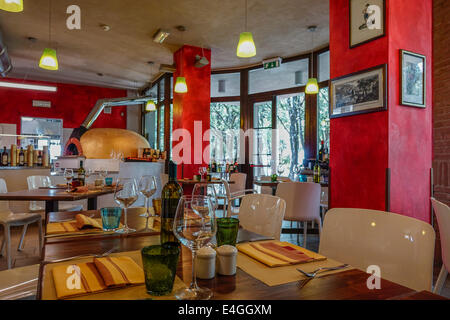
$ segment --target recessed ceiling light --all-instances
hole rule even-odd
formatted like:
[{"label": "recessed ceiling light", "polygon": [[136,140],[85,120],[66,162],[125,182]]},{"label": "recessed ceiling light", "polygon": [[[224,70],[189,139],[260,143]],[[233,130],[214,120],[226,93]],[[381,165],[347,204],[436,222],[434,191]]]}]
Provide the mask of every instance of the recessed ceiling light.
[{"label": "recessed ceiling light", "polygon": [[182,32],[186,31],[186,27],[182,25],[179,25],[175,27],[178,31]]},{"label": "recessed ceiling light", "polygon": [[153,41],[157,43],[163,43],[165,40],[170,34],[170,32],[159,29],[155,34],[153,37]]},{"label": "recessed ceiling light", "polygon": [[106,32],[111,30],[111,27],[108,25],[104,24],[100,24],[100,26],[102,29],[102,30]]}]

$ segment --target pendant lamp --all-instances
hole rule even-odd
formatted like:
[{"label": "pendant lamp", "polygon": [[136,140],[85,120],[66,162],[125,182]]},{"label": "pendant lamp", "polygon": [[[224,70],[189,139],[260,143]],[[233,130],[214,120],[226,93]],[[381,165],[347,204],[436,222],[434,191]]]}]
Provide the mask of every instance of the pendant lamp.
[{"label": "pendant lamp", "polygon": [[[319,88],[317,79],[312,77],[308,79],[305,90],[305,94],[318,94],[319,92]],[[316,31],[317,27],[315,26],[311,26],[307,29],[311,32],[312,36],[312,52],[311,50],[312,61],[311,66],[314,66],[314,34],[312,34]]]},{"label": "pendant lamp", "polygon": [[23,0],[0,0],[0,9],[5,11],[12,12],[22,12],[23,10]]},{"label": "pendant lamp", "polygon": [[[237,48],[237,56],[243,58],[248,58],[252,57],[256,55],[256,47],[254,42],[252,33],[247,31],[240,33],[240,37],[239,42]],[[248,17],[247,10],[247,0],[245,2],[245,30],[248,30],[247,17]]]},{"label": "pendant lamp", "polygon": [[51,4],[52,4],[51,0],[49,0],[49,48],[45,48],[43,53],[40,59],[39,66],[40,68],[48,70],[55,71],[59,69],[59,66],[56,51],[55,49],[50,48],[51,40],[51,11],[52,7]]}]

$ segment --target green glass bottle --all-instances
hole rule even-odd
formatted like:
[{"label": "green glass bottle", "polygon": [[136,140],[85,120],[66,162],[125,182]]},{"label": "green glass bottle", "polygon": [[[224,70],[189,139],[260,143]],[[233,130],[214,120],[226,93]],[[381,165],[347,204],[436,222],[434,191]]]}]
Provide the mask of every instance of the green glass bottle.
[{"label": "green glass bottle", "polygon": [[80,166],[77,172],[78,178],[78,179],[80,186],[84,186],[85,184],[85,170],[83,166],[83,161],[80,161]]},{"label": "green glass bottle", "polygon": [[314,173],[313,177],[313,181],[316,183],[320,183],[320,175],[321,177],[320,171],[320,167],[319,162],[320,161],[316,160],[313,173]]},{"label": "green glass bottle", "polygon": [[183,194],[183,190],[181,186],[177,183],[176,179],[177,175],[177,168],[175,163],[169,160],[169,179],[167,184],[163,187],[161,195],[162,202],[161,215],[161,225],[160,240],[161,244],[168,242],[178,242],[178,240],[175,236],[173,232],[173,225],[177,207],[180,199]]}]

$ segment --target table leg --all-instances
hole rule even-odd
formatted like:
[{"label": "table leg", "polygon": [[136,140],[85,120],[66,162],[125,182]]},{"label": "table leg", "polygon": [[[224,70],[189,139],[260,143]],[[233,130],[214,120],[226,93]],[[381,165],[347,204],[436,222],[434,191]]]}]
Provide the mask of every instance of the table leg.
[{"label": "table leg", "polygon": [[58,201],[52,200],[49,200],[45,201],[45,220],[44,218],[45,226],[48,220],[48,214],[51,212],[58,212],[59,210],[59,205]]},{"label": "table leg", "polygon": [[94,198],[89,198],[88,201],[88,210],[97,210],[97,197],[92,197]]},{"label": "table leg", "polygon": [[276,187],[272,187],[272,195],[275,196],[276,194],[277,187],[275,186]]}]

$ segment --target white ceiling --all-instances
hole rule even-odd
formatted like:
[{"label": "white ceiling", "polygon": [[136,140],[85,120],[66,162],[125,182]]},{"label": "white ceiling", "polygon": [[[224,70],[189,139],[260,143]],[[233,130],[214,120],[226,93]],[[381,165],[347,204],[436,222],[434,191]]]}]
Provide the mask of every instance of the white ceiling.
[{"label": "white ceiling", "polygon": [[[312,49],[311,35],[307,30],[308,25],[317,25],[319,30],[315,33],[314,48],[322,47],[329,42],[329,0],[248,0],[248,28],[253,34],[257,48],[257,56],[250,59],[236,58],[236,47],[240,32],[244,31],[245,0],[126,0],[53,0],[52,19],[52,46],[57,48],[60,71],[48,71],[38,68],[38,62],[44,48],[48,46],[49,28],[49,0],[24,0],[24,11],[20,13],[0,12],[0,25],[14,68],[9,77],[87,84],[132,89],[142,87],[159,73],[159,64],[173,64],[173,53],[183,44],[212,48],[212,69],[243,66],[260,62],[264,59],[279,56],[286,57],[306,52]],[[68,30],[66,26],[66,8],[74,3],[80,6],[82,21],[81,30]],[[152,42],[152,35],[160,28],[170,31],[171,35],[162,45]],[[109,25],[112,29],[106,33],[100,27],[100,23]],[[179,24],[185,26],[187,31],[181,32],[176,29]],[[27,37],[33,37],[39,39],[33,44]],[[155,61],[155,66],[148,65],[147,61]]]}]

